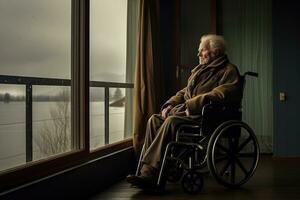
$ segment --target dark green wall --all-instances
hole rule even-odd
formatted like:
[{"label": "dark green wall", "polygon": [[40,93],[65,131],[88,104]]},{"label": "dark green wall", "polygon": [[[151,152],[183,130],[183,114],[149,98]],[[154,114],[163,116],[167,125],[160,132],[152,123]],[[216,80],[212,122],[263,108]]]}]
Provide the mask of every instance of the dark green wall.
[{"label": "dark green wall", "polygon": [[197,56],[200,38],[204,34],[210,33],[211,29],[211,12],[210,0],[181,0],[181,5],[180,28],[180,51],[181,63],[179,64],[186,65],[198,65],[198,58]]},{"label": "dark green wall", "polygon": [[[300,52],[299,48],[300,44],[300,6],[295,1],[289,0],[285,1],[279,0],[272,0],[272,35],[269,36],[273,38],[273,114],[273,144],[273,152],[275,156],[300,156],[300,129],[298,126],[298,113],[300,113],[300,95],[298,91],[300,90]],[[179,19],[180,35],[180,60],[179,65],[186,65],[191,66],[196,65],[198,61],[196,56],[198,47],[199,39],[201,35],[210,32],[211,15],[210,14],[210,0],[180,0],[180,15]],[[175,15],[172,12],[171,0],[166,0],[162,7],[163,19],[162,25],[163,37],[163,54],[166,78],[166,96],[169,97],[174,94],[174,85],[172,85],[171,76],[174,76],[175,66],[171,63],[172,58],[171,49],[174,48],[171,37],[172,35],[172,17]],[[279,92],[287,92],[287,102],[279,102]],[[224,14],[218,12],[218,21],[227,20],[227,18],[219,19]],[[217,23],[219,30],[222,30],[224,24]],[[222,4],[218,3],[218,7],[227,2],[231,3],[236,1],[227,1]],[[186,83],[181,83],[182,87]],[[218,8],[218,11],[223,10]]]},{"label": "dark green wall", "polygon": [[[290,0],[283,1],[279,0],[273,0],[273,52],[274,64],[273,66],[274,78],[274,152],[276,156],[300,156],[300,127],[298,123],[300,112],[300,49],[299,51],[300,43],[300,6],[296,1]],[[286,92],[287,96],[287,102],[279,102],[279,92]]]},{"label": "dark green wall", "polygon": [[[269,35],[273,38],[273,89],[274,137],[274,141],[273,152],[275,156],[300,156],[300,128],[298,125],[298,117],[300,110],[300,59],[300,6],[296,1],[290,0],[285,1],[279,0],[274,0],[272,11],[273,35]],[[198,46],[199,39],[201,35],[210,31],[210,1],[188,0],[189,1],[181,0],[180,31],[180,56],[182,65],[192,65],[197,64],[197,59],[196,55]],[[287,102],[279,102],[279,92],[287,92]],[[223,28],[218,22],[219,28]],[[218,18],[219,21],[223,19]]]},{"label": "dark green wall", "polygon": [[[198,59],[197,55],[200,37],[204,34],[210,33],[211,27],[211,12],[210,0],[165,0],[160,2],[160,16],[161,30],[162,60],[164,68],[166,100],[177,92],[178,88],[184,87],[186,84],[186,80],[189,73],[184,76],[182,83],[173,84],[177,81],[175,78],[176,65],[196,66],[198,63]],[[176,11],[178,5],[179,11]],[[179,33],[176,32],[178,27]]]}]

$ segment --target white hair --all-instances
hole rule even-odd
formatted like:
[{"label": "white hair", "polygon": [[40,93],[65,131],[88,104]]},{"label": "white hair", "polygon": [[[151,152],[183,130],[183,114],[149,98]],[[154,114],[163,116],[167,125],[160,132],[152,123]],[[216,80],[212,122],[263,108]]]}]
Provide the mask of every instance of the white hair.
[{"label": "white hair", "polygon": [[219,56],[220,55],[224,55],[226,52],[226,43],[223,37],[219,35],[211,34],[207,34],[209,35],[203,35],[200,40],[200,43],[203,45],[208,44],[211,51],[215,53],[215,54]]}]

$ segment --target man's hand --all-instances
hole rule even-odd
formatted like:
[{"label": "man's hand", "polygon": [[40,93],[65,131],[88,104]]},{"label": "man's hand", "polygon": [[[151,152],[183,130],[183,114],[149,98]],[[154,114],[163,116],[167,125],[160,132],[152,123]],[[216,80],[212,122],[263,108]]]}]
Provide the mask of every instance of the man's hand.
[{"label": "man's hand", "polygon": [[166,119],[170,111],[172,110],[173,106],[169,105],[169,106],[163,109],[161,113],[163,119]]}]

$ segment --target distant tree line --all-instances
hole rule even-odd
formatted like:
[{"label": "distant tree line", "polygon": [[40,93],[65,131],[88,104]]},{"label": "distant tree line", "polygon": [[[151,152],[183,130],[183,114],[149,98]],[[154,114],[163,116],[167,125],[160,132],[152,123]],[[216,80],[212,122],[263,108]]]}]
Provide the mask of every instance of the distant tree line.
[{"label": "distant tree line", "polygon": [[[32,100],[33,98],[33,101],[57,101],[65,101],[66,99],[66,95],[62,95],[62,93],[57,94],[59,95],[33,95]],[[8,103],[12,101],[25,101],[26,97],[23,95],[13,95],[7,92],[8,93],[0,93],[0,101],[2,101],[6,103]],[[109,97],[109,99],[115,101],[120,99],[124,97],[124,95],[121,90],[120,88],[116,88],[116,89],[112,95],[110,92]],[[92,101],[104,101],[104,93],[98,92],[100,93],[94,93],[96,92],[92,93],[91,92],[90,99]],[[68,93],[67,97],[69,98],[70,96]]]},{"label": "distant tree line", "polygon": [[[34,95],[32,98],[33,101],[65,101],[65,97],[64,97],[60,95],[52,95],[54,96],[46,95]],[[6,93],[4,94],[0,94],[0,101],[2,101],[6,103],[8,103],[12,101],[25,101],[26,97],[23,95],[11,95],[10,93]]]},{"label": "distant tree line", "polygon": [[11,101],[25,101],[25,96],[17,95],[19,96],[12,95],[9,93],[3,93],[5,94],[0,94],[0,101],[2,101],[6,103],[9,103]]}]

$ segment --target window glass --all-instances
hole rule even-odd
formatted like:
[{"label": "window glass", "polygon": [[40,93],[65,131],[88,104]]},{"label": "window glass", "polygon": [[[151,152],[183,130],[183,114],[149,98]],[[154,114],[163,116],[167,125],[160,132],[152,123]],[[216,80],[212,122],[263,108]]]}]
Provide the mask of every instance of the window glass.
[{"label": "window glass", "polygon": [[100,146],[103,146],[105,141],[104,136],[104,131],[105,133],[104,126],[104,89],[99,87],[100,88],[90,88],[90,149],[94,149]]},{"label": "window glass", "polygon": [[[65,152],[71,149],[70,143],[71,139],[70,128],[70,81],[60,81],[57,79],[66,79],[70,80],[71,76],[71,0],[0,0],[0,90],[0,170],[6,169],[32,161]],[[66,135],[66,139],[61,138],[64,132]]]},{"label": "window glass", "polygon": [[[123,140],[131,136],[132,112],[132,99],[134,64],[129,62],[134,61],[135,47],[135,40],[137,13],[137,1],[117,0],[91,0],[90,19],[90,46],[91,50],[90,53],[91,57],[90,62],[90,80],[96,84],[91,85],[90,93],[91,97],[90,104],[90,117],[91,125],[90,129],[91,149],[95,149],[104,145],[109,144]],[[96,88],[102,88],[104,92],[97,92]],[[125,84],[130,82],[131,85]],[[98,98],[94,98],[98,95]]]},{"label": "window glass", "polygon": [[32,117],[32,130],[33,160],[43,158],[65,152],[70,151],[72,142],[71,137],[71,110],[70,87],[66,86],[34,86],[33,89]]},{"label": "window glass", "polygon": [[25,87],[21,85],[17,85],[5,84],[7,85],[0,84],[0,140],[0,171],[26,162],[26,147],[25,143],[26,137],[26,132],[25,117],[26,119],[25,110]]},{"label": "window glass", "polygon": [[90,64],[91,62],[90,71],[90,80],[95,81],[118,82],[125,82],[126,72],[126,47],[127,25],[127,0],[91,0],[90,4],[90,24],[91,22],[90,31],[91,41],[90,45],[91,49],[90,53],[91,55]]}]

